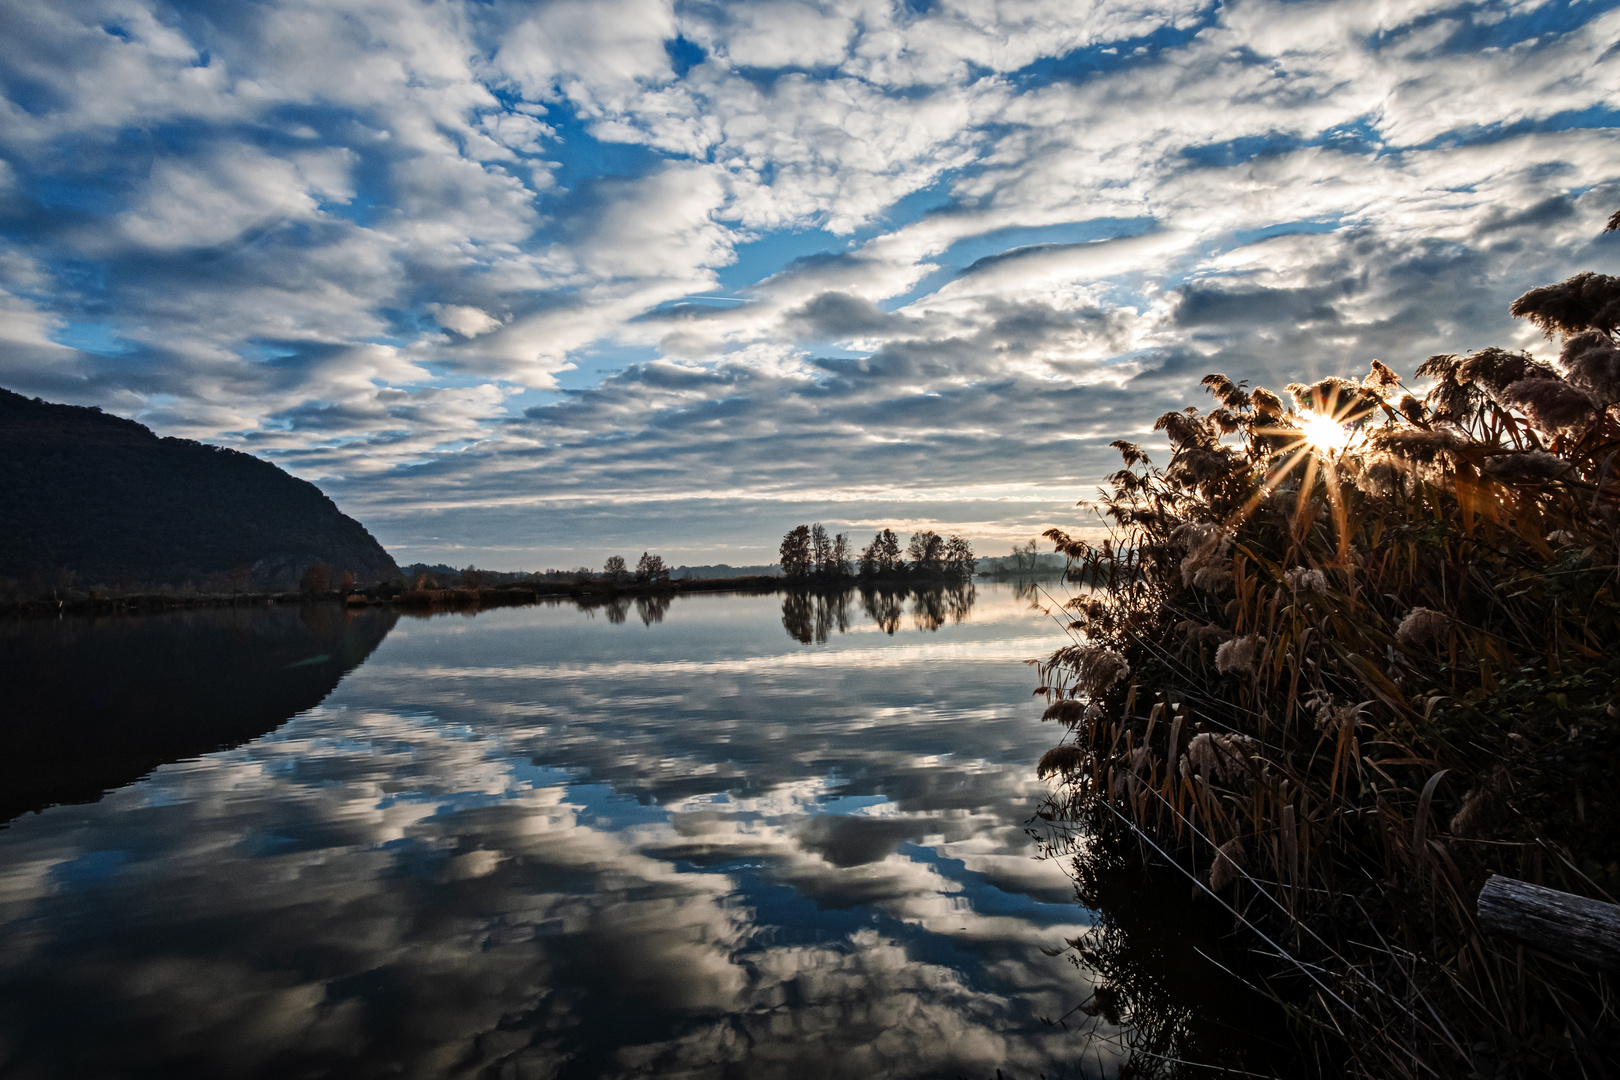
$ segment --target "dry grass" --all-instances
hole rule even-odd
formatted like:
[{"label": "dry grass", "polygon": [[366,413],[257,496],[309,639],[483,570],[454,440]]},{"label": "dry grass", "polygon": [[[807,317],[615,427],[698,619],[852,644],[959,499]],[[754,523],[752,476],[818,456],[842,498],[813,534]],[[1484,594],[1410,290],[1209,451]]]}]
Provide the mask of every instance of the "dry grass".
[{"label": "dry grass", "polygon": [[1499,350],[1431,358],[1417,372],[1433,386],[1421,402],[1381,363],[1360,384],[1337,379],[1289,388],[1293,402],[1210,375],[1213,409],[1169,413],[1159,421],[1174,450],[1161,470],[1135,444],[1115,443],[1125,460],[1096,505],[1112,525],[1111,539],[1097,547],[1054,530],[1048,535],[1095,590],[1069,603],[1077,640],[1041,666],[1051,717],[1070,731],[1041,767],[1065,778],[1056,816],[1083,823],[1105,850],[1122,836],[1165,854],[1232,910],[1240,929],[1293,970],[1291,994],[1304,1016],[1341,1047],[1352,1074],[1375,1076],[1607,1076],[1620,1055],[1613,977],[1484,938],[1474,919],[1474,896],[1493,871],[1608,900],[1620,889],[1620,808],[1613,763],[1620,758],[1620,408],[1606,394],[1620,280],[1588,275],[1531,293],[1514,308],[1575,341],[1573,372]]}]

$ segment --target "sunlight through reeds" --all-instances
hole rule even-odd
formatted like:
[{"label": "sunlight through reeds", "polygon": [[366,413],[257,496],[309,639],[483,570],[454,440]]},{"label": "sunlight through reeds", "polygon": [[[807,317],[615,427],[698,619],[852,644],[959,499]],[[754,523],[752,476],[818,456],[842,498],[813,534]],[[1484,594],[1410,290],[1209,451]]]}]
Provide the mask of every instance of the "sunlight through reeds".
[{"label": "sunlight through reeds", "polygon": [[1077,855],[1083,891],[1087,862],[1129,849],[1176,867],[1278,966],[1273,990],[1312,1031],[1320,1061],[1374,1076],[1535,1076],[1593,1068],[1610,1056],[1618,1018],[1611,984],[1601,972],[1531,954],[1481,934],[1472,900],[1492,872],[1607,900],[1620,891],[1620,819],[1608,770],[1620,749],[1620,476],[1620,279],[1588,274],[1521,296],[1513,312],[1566,339],[1558,366],[1499,349],[1430,357],[1415,373],[1431,385],[1422,400],[1380,361],[1362,381],[1330,378],[1288,388],[1290,399],[1213,374],[1204,380],[1215,407],[1166,413],[1158,422],[1173,450],[1162,470],[1135,443],[1115,442],[1125,460],[1096,503],[1112,534],[1098,546],[1053,529],[1046,535],[1070,558],[1072,578],[1098,586],[1068,603],[1074,641],[1039,667],[1052,718],[1073,733],[1040,764],[1066,781],[1049,814],[1081,832],[1053,838],[1054,849]]}]

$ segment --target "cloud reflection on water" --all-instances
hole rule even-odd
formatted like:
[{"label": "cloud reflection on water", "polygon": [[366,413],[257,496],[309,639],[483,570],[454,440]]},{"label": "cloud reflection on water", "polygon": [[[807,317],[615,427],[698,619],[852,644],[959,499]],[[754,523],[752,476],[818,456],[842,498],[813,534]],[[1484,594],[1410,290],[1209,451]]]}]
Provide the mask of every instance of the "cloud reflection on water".
[{"label": "cloud reflection on water", "polygon": [[704,598],[675,605],[663,624],[612,623],[565,609],[530,608],[404,624],[326,702],[251,745],[170,766],[90,807],[60,807],[17,823],[0,842],[0,1071],[52,1075],[718,1076],[740,1067],[749,1076],[920,1076],[1047,1072],[1082,1048],[1070,1033],[1041,1024],[1086,997],[1088,976],[1040,950],[1087,931],[1062,868],[1037,861],[1022,827],[1040,796],[1031,765],[1043,740],[1019,660],[1050,640],[1011,597],[990,589],[971,618],[925,638],[856,635],[804,652],[782,637],[775,597]]}]

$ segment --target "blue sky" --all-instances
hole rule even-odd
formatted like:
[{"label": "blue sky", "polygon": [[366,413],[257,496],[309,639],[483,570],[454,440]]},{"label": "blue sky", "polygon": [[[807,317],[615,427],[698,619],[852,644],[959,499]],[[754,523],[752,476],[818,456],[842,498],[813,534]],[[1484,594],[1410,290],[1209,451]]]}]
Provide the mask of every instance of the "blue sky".
[{"label": "blue sky", "polygon": [[1196,381],[1209,370],[1276,386],[1310,375],[1363,372],[1375,356],[1409,374],[1428,354],[1498,344],[1550,350],[1505,313],[1514,295],[1582,268],[1620,272],[1620,242],[1598,233],[1620,202],[1620,9],[1590,0],[1158,3],[1076,0],[697,4],[665,0],[209,2],[0,0],[0,386],[135,416],[159,431],[249,449],[319,483],[402,558],[515,568],[580,565],[652,547],[677,562],[766,562],[786,528],[813,519],[864,537],[883,524],[964,531],[988,553],[1079,515],[1073,507],[1113,465],[1109,440],[1146,435],[1158,413],[1200,401]]}]

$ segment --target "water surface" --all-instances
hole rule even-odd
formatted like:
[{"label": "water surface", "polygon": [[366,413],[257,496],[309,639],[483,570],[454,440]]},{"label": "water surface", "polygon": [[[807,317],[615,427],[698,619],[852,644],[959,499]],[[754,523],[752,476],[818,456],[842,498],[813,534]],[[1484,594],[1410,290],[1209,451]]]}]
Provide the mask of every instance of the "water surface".
[{"label": "water surface", "polygon": [[[1080,1056],[1106,1072],[1111,1048],[1049,1023],[1090,996],[1091,975],[1054,952],[1091,925],[1061,864],[1039,860],[1027,825],[1045,790],[1032,766],[1054,738],[1021,660],[1049,653],[1062,632],[1006,585],[980,585],[973,595],[705,596],[584,611],[566,604],[379,622],[375,611],[298,631],[281,611],[243,617],[238,638],[271,635],[310,656],[277,655],[281,672],[321,672],[295,716],[260,733],[225,724],[213,746],[248,742],[170,763],[90,804],[61,805],[17,818],[0,835],[0,1074],[22,1076],[915,1077],[1051,1075]],[[260,670],[233,706],[213,687],[210,708],[241,720],[278,692]],[[153,678],[180,686],[203,676],[175,664]],[[228,676],[232,660],[216,647],[208,678]]]}]

